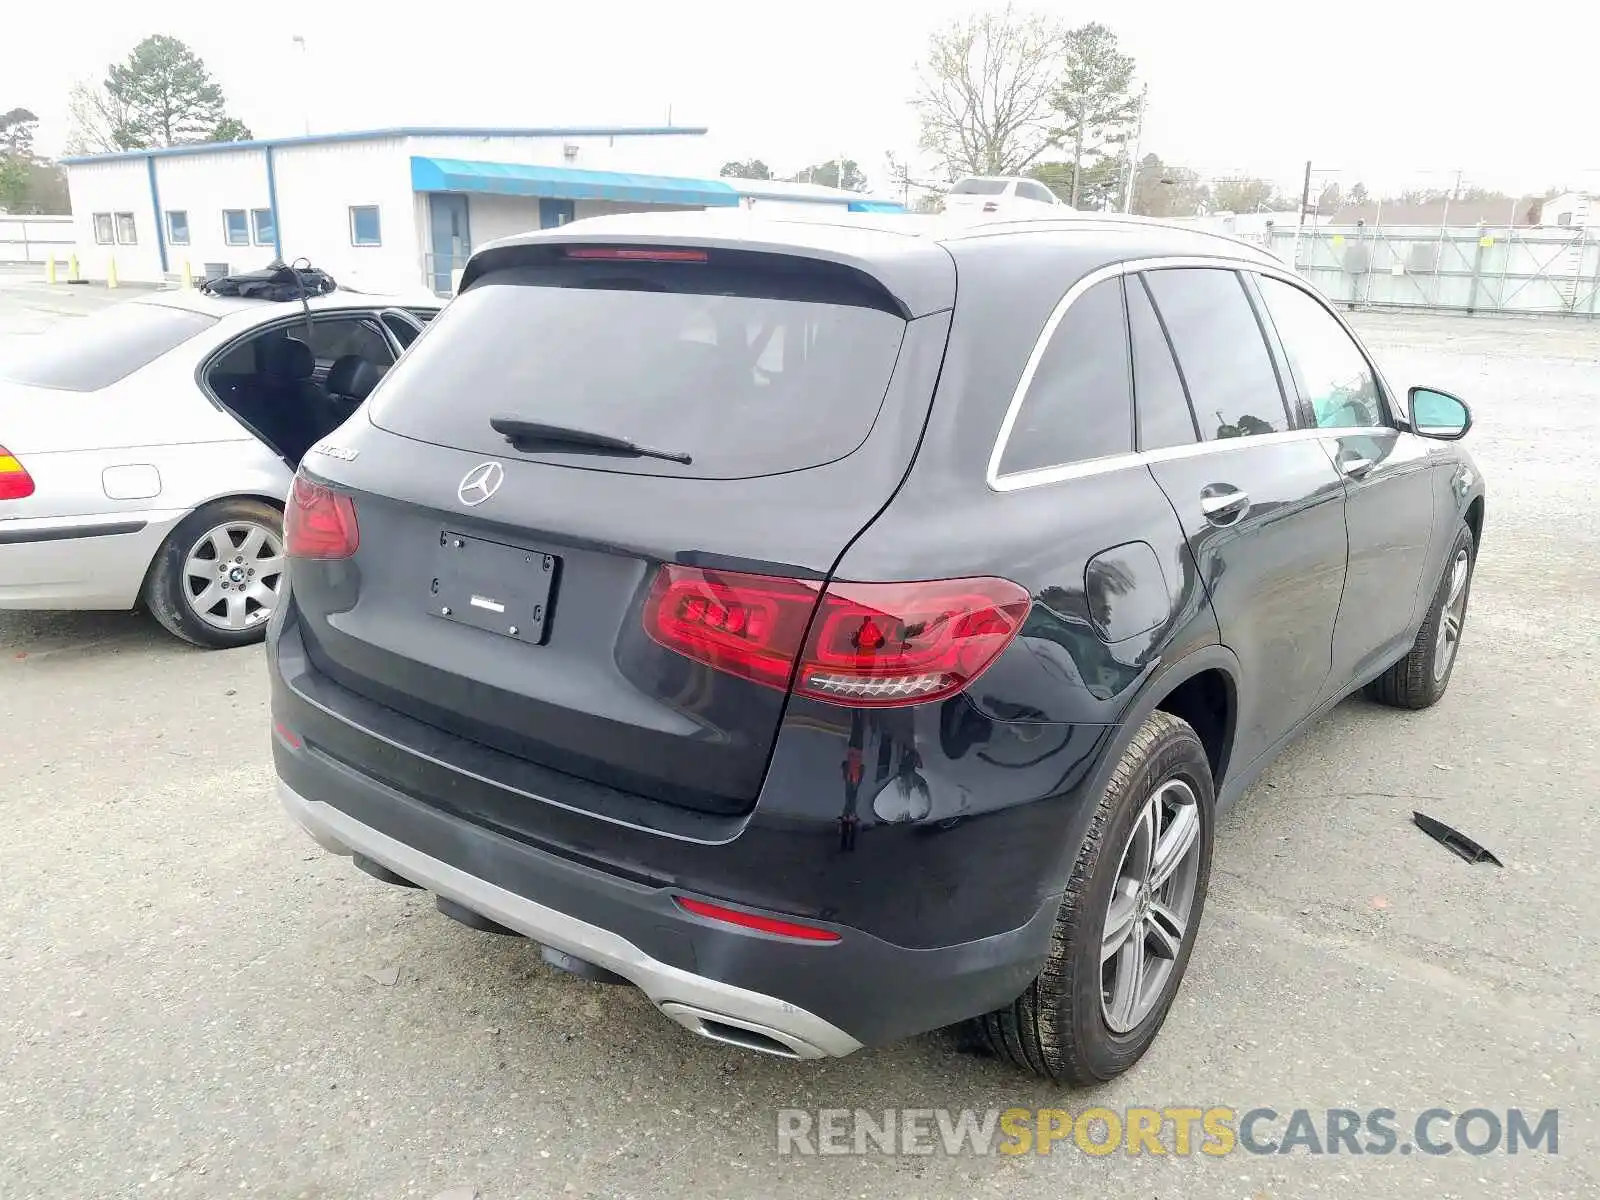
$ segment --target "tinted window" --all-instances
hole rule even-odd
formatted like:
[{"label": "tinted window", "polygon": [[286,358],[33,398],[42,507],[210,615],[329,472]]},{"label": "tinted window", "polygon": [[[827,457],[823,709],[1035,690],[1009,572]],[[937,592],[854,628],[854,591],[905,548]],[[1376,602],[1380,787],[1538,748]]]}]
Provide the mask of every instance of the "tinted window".
[{"label": "tinted window", "polygon": [[171,350],[214,323],[211,316],[156,304],[134,302],[121,304],[87,317],[62,321],[39,335],[17,340],[20,348],[6,353],[0,375],[23,384],[74,391],[91,391],[106,387]]},{"label": "tinted window", "polygon": [[1134,383],[1138,424],[1138,449],[1147,450],[1194,443],[1197,439],[1193,417],[1170,348],[1144,284],[1138,276],[1126,279],[1126,292],[1134,369]]},{"label": "tinted window", "polygon": [[396,316],[386,315],[382,318],[389,331],[403,350],[408,347],[415,338],[418,332],[414,326]]},{"label": "tinted window", "polygon": [[969,178],[957,182],[951,189],[951,194],[994,195],[999,195],[1005,191],[1007,184],[1006,180]]},{"label": "tinted window", "polygon": [[223,217],[226,245],[248,245],[249,237],[246,213],[242,210],[223,210]]},{"label": "tinted window", "polygon": [[167,212],[168,232],[168,240],[175,245],[188,245],[190,238],[187,211],[175,210]]},{"label": "tinted window", "polygon": [[776,473],[826,463],[850,453],[866,438],[881,406],[905,330],[905,321],[882,310],[829,301],[798,272],[759,274],[705,264],[659,264],[601,267],[590,271],[574,265],[506,270],[487,278],[450,301],[372,399],[374,423],[408,437],[500,456],[511,452],[505,440],[488,425],[492,416],[505,415],[622,437],[647,446],[692,455],[692,464],[537,450],[527,456],[619,471],[726,478]]},{"label": "tinted window", "polygon": [[385,339],[372,321],[358,318],[322,318],[314,321],[308,341],[303,326],[292,327],[286,332],[308,342],[316,359],[323,363],[330,363],[338,358],[354,354],[385,367],[394,361],[392,353]]},{"label": "tinted window", "polygon": [[1045,350],[1010,433],[999,468],[1002,475],[1129,452],[1132,448],[1132,406],[1127,329],[1120,279],[1110,279],[1095,285],[1070,305]]},{"label": "tinted window", "polygon": [[1031,181],[1019,181],[1017,188],[1017,194],[1024,198],[1045,203],[1053,203],[1053,193],[1043,184]]},{"label": "tinted window", "polygon": [[1338,322],[1320,303],[1301,289],[1272,277],[1259,277],[1258,286],[1288,359],[1302,402],[1310,408],[1309,415],[1319,428],[1377,427],[1384,424],[1383,410],[1375,377],[1363,354]]},{"label": "tinted window", "polygon": [[275,233],[274,215],[272,209],[253,209],[251,213],[255,244],[260,245],[269,245],[273,244]]},{"label": "tinted window", "polygon": [[1216,269],[1175,269],[1149,272],[1145,277],[1176,352],[1203,441],[1282,431],[1287,428],[1287,418],[1274,366],[1241,280],[1231,271]]}]

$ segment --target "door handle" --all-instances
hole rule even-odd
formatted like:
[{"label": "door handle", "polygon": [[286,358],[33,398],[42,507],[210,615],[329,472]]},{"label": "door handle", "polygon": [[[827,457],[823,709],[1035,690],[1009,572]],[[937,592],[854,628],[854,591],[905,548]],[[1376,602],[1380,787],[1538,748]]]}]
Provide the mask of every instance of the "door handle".
[{"label": "door handle", "polygon": [[1213,485],[1202,492],[1200,500],[1201,511],[1209,522],[1219,525],[1231,524],[1243,515],[1249,504],[1248,493],[1228,485]]},{"label": "door handle", "polygon": [[1343,475],[1350,478],[1361,478],[1369,472],[1374,465],[1373,461],[1363,456],[1354,454],[1341,456],[1338,461],[1339,468]]}]

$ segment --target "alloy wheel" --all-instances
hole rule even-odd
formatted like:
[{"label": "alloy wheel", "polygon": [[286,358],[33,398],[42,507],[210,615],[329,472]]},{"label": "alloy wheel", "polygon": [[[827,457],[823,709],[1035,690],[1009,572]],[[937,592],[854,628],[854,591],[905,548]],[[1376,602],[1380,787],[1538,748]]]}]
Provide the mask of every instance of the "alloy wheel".
[{"label": "alloy wheel", "polygon": [[1178,778],[1161,783],[1142,805],[1123,851],[1102,931],[1101,956],[1102,1013],[1108,1027],[1121,1035],[1132,1031],[1155,1009],[1170,982],[1183,947],[1194,902],[1201,858],[1202,812],[1193,788]]},{"label": "alloy wheel", "polygon": [[1436,642],[1433,671],[1435,681],[1442,680],[1449,671],[1459,645],[1464,620],[1468,579],[1470,572],[1470,553],[1465,547],[1458,551],[1452,565],[1449,589],[1439,624]]},{"label": "alloy wheel", "polygon": [[275,607],[285,565],[281,536],[276,531],[252,521],[230,521],[207,530],[191,547],[183,564],[183,593],[195,615],[204,623],[221,631],[241,631],[261,625],[269,619]]}]

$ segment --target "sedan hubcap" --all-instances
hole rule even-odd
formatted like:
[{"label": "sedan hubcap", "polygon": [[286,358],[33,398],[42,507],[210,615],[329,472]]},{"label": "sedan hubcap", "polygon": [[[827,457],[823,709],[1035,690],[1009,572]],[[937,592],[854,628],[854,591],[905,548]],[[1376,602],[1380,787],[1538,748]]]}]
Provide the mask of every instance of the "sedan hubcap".
[{"label": "sedan hubcap", "polygon": [[1449,588],[1437,635],[1433,674],[1436,681],[1442,679],[1449,670],[1459,645],[1463,624],[1470,564],[1469,551],[1461,549],[1452,563]]},{"label": "sedan hubcap", "polygon": [[1161,784],[1143,804],[1124,848],[1103,927],[1101,955],[1102,1012],[1107,1025],[1114,1032],[1126,1034],[1138,1026],[1156,1006],[1168,986],[1185,939],[1195,896],[1201,853],[1201,813],[1195,793],[1187,783],[1176,779]]},{"label": "sedan hubcap", "polygon": [[195,615],[212,628],[228,631],[248,630],[267,621],[273,613],[284,568],[284,556],[280,537],[273,530],[253,522],[237,521],[216,526],[201,536],[190,549],[183,568],[184,595]]}]

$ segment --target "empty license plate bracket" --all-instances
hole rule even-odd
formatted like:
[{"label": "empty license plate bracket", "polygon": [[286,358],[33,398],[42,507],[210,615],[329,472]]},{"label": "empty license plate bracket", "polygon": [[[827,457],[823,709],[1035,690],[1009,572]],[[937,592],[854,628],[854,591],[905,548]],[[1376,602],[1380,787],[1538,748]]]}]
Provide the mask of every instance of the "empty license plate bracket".
[{"label": "empty license plate bracket", "polygon": [[441,618],[534,645],[543,644],[560,559],[542,551],[514,547],[446,530],[441,532],[428,598],[432,614]]}]

